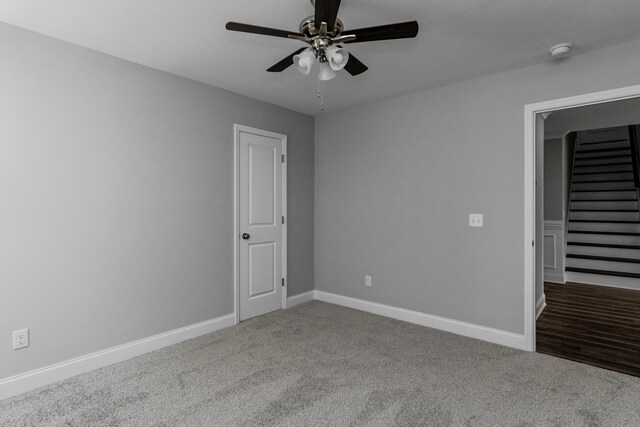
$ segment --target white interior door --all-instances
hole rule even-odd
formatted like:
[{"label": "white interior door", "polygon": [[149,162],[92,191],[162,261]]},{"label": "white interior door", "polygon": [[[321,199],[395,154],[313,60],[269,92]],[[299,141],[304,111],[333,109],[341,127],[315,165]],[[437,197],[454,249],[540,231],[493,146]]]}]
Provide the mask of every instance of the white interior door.
[{"label": "white interior door", "polygon": [[238,243],[239,320],[244,320],[283,308],[283,288],[284,284],[283,265],[283,221],[283,152],[285,145],[285,136],[242,126],[237,126],[236,131],[238,162]]}]

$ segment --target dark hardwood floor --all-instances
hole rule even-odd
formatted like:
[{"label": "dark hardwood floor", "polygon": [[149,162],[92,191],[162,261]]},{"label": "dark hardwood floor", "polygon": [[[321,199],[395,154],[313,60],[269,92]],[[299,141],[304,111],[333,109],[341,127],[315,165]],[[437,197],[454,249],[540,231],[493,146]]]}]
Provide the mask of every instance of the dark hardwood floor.
[{"label": "dark hardwood floor", "polygon": [[546,354],[592,365],[640,377],[640,291],[573,283],[563,284],[545,283],[546,307],[537,321],[537,351]]}]

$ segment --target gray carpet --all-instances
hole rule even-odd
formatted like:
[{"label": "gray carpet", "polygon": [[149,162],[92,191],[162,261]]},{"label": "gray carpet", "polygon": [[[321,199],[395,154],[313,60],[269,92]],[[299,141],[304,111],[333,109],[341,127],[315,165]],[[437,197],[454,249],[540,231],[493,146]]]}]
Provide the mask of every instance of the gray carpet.
[{"label": "gray carpet", "polygon": [[548,356],[523,352],[320,302],[310,302],[282,312],[277,312],[115,365],[95,371],[0,402],[0,426],[41,425],[106,425],[157,426],[190,425],[465,425],[471,426],[530,425],[578,426],[584,425],[640,426],[640,379]]}]

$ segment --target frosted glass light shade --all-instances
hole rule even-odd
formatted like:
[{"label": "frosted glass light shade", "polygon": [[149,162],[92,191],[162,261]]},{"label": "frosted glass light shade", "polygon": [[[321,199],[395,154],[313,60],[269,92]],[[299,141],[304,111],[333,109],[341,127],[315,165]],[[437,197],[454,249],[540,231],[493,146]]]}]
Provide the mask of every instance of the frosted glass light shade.
[{"label": "frosted glass light shade", "polygon": [[331,46],[326,49],[326,56],[328,60],[330,66],[332,70],[338,71],[344,68],[347,63],[349,59],[349,53],[345,49],[335,46]]},{"label": "frosted glass light shade", "polygon": [[299,71],[305,75],[308,75],[316,59],[315,53],[312,48],[308,48],[293,57],[294,64],[295,64]]},{"label": "frosted glass light shade", "polygon": [[333,70],[328,62],[322,62],[324,63],[320,63],[319,79],[323,81],[327,81],[332,79],[336,77],[337,73]]}]

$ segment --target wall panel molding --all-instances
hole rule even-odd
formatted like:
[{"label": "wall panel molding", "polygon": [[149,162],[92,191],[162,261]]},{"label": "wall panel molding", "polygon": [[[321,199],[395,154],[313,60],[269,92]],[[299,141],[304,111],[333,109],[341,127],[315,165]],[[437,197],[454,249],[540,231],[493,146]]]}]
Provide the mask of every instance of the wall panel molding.
[{"label": "wall panel molding", "polygon": [[557,283],[565,283],[564,273],[565,263],[565,227],[563,221],[554,221],[544,221],[544,235],[543,239],[544,245],[544,280]]}]

